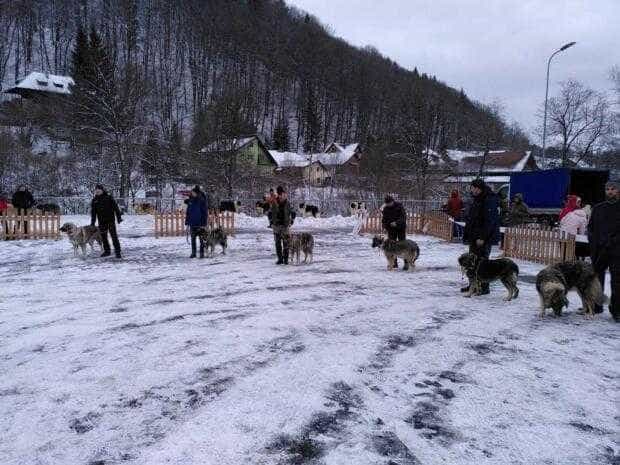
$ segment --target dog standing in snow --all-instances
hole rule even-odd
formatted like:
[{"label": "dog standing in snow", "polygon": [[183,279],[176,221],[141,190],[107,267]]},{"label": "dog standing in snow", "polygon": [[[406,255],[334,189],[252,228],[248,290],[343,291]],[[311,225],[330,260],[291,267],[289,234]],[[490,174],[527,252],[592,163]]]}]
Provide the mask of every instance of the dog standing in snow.
[{"label": "dog standing in snow", "polygon": [[83,256],[86,256],[86,251],[87,245],[90,245],[92,251],[94,248],[94,243],[97,242],[100,249],[103,249],[102,242],[102,238],[99,229],[95,226],[90,225],[79,227],[73,223],[64,223],[60,229],[60,231],[66,234],[73,247],[75,256],[78,256],[78,248],[81,248]]},{"label": "dog standing in snow", "polygon": [[459,264],[469,279],[469,292],[466,296],[480,295],[483,283],[490,283],[497,280],[501,281],[508,291],[508,296],[503,300],[508,301],[518,297],[519,291],[517,284],[517,280],[519,273],[519,269],[515,262],[507,258],[493,259],[482,258],[472,253],[463,253],[458,260]]}]

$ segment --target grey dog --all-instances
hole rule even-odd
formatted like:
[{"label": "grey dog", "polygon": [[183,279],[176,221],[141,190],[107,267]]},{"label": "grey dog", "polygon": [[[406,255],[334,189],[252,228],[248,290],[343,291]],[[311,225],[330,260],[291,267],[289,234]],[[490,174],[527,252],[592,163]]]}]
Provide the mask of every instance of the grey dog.
[{"label": "grey dog", "polygon": [[290,234],[288,243],[289,245],[289,252],[291,256],[291,260],[295,258],[298,265],[300,262],[300,253],[303,252],[304,256],[303,262],[305,263],[309,260],[311,264],[313,260],[314,239],[311,233],[303,232],[305,233],[296,233]]},{"label": "grey dog", "polygon": [[397,257],[400,257],[404,259],[405,263],[403,270],[414,269],[416,260],[419,258],[420,252],[418,244],[411,240],[407,239],[400,241],[386,239],[381,236],[374,236],[372,243],[372,248],[379,248],[383,251],[387,261],[387,269],[391,270],[395,269],[394,263]]},{"label": "grey dog", "polygon": [[600,283],[595,273],[589,264],[577,261],[555,264],[547,267],[538,273],[536,283],[536,288],[540,298],[540,318],[544,317],[546,308],[552,308],[555,316],[561,316],[563,307],[568,307],[567,292],[575,289],[581,298],[586,318],[592,318],[595,304],[602,305],[606,300]]},{"label": "grey dog", "polygon": [[204,228],[200,231],[199,235],[199,239],[201,243],[201,246],[208,250],[209,256],[213,256],[215,248],[219,243],[222,249],[222,254],[225,255],[227,247],[227,235],[221,227],[218,227],[214,229],[208,229]]},{"label": "grey dog", "polygon": [[82,248],[82,253],[85,257],[87,245],[90,245],[92,251],[94,248],[94,244],[96,241],[99,245],[100,249],[102,249],[102,238],[99,229],[95,226],[88,225],[79,227],[73,223],[65,223],[60,227],[60,231],[66,234],[74,249],[74,255],[77,256],[78,252],[78,248]]}]

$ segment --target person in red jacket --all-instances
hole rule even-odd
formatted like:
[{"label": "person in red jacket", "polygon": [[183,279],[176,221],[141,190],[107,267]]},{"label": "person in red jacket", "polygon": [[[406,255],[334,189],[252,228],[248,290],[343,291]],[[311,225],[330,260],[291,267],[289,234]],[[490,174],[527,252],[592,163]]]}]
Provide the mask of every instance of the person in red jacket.
[{"label": "person in red jacket", "polygon": [[0,193],[0,215],[5,215],[8,209],[8,201],[6,197],[3,193]]},{"label": "person in red jacket", "polygon": [[568,214],[580,208],[581,208],[581,200],[578,196],[574,195],[568,195],[564,208],[561,211],[559,215],[559,220],[561,220]]},{"label": "person in red jacket", "polygon": [[459,191],[455,189],[452,192],[450,198],[447,203],[447,212],[452,218],[457,219],[461,218],[461,213],[463,209],[463,202],[460,196]]},{"label": "person in red jacket", "polygon": [[[0,192],[0,217],[7,215],[8,215],[8,202],[7,198],[5,194]],[[0,231],[8,232],[8,224],[6,220],[6,218],[4,221],[0,222]]]}]

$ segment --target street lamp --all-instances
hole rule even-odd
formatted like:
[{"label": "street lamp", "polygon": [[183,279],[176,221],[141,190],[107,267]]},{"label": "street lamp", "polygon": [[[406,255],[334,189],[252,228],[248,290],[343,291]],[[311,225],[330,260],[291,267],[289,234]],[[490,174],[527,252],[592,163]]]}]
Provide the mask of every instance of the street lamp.
[{"label": "street lamp", "polygon": [[550,57],[548,61],[546,80],[546,89],[545,98],[544,115],[543,130],[542,153],[542,159],[545,163],[546,133],[547,107],[548,96],[549,78],[549,74],[550,64],[553,57],[559,53],[571,47],[577,43],[575,42],[571,42],[564,45],[559,49],[553,53]]}]

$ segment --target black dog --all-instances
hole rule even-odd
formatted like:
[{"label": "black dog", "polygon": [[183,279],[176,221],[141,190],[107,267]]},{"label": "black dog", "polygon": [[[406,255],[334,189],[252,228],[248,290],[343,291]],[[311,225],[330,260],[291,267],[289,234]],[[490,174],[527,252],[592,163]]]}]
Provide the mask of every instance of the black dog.
[{"label": "black dog", "polygon": [[300,203],[299,206],[299,210],[301,214],[305,217],[307,217],[311,216],[315,218],[319,215],[319,210],[317,206],[312,205],[308,205],[304,203]]},{"label": "black dog", "polygon": [[492,260],[481,258],[472,253],[465,253],[459,257],[458,261],[461,267],[465,272],[469,280],[470,288],[467,297],[480,294],[481,287],[483,283],[489,283],[499,279],[508,291],[508,295],[504,300],[508,301],[518,297],[519,291],[517,284],[517,279],[519,272],[518,266],[511,259],[503,258]]},{"label": "black dog", "polygon": [[51,203],[42,203],[36,205],[36,208],[42,212],[47,212],[55,214],[60,214],[60,208],[57,204]]},{"label": "black dog", "polygon": [[228,211],[234,213],[239,212],[241,205],[241,201],[224,200],[222,202],[221,200],[219,207],[219,211],[222,212]]}]

